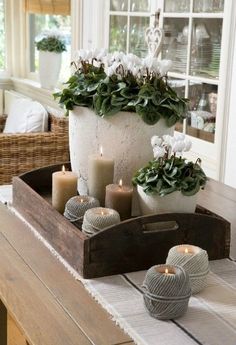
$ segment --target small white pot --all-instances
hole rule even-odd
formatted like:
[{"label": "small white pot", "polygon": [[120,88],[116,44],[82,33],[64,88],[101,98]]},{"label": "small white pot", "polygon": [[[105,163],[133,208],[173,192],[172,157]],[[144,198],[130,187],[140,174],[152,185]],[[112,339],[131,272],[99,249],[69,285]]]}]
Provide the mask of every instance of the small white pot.
[{"label": "small white pot", "polygon": [[137,186],[139,204],[142,215],[154,214],[167,213],[194,213],[196,208],[197,200],[197,194],[190,196],[185,196],[179,191],[174,192],[166,195],[162,197],[158,195],[149,195],[144,192],[142,186]]},{"label": "small white pot", "polygon": [[60,72],[62,55],[61,53],[50,52],[44,51],[39,51],[39,76],[41,87],[47,89],[54,89],[58,81]]}]

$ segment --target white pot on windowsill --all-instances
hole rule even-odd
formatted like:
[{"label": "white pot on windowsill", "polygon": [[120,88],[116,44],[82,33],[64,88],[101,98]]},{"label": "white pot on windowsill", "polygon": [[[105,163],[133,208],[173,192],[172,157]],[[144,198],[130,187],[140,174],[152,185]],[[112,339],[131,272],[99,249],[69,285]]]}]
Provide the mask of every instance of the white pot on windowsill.
[{"label": "white pot on windowsill", "polygon": [[60,53],[51,52],[45,51],[39,51],[39,77],[40,83],[42,88],[49,89],[54,89],[58,81],[61,67],[62,54]]}]

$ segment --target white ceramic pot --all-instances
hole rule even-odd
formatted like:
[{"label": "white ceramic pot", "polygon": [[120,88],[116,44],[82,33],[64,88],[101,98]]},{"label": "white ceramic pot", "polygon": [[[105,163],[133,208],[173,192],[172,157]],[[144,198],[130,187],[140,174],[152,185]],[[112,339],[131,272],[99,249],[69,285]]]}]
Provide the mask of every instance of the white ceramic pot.
[{"label": "white ceramic pot", "polygon": [[69,114],[69,130],[70,152],[72,170],[78,174],[79,178],[79,193],[86,193],[87,170],[88,164],[88,156],[92,154],[99,154],[99,149],[102,145],[104,156],[113,158],[115,162],[114,182],[117,183],[121,178],[125,184],[131,184],[131,180],[134,173],[140,168],[145,165],[153,158],[153,154],[150,140],[153,135],[173,134],[174,129],[166,126],[163,118],[155,125],[150,126],[144,123],[142,119],[137,114],[128,112],[120,112],[112,116],[102,118],[97,115],[91,110],[85,107],[77,107]]},{"label": "white ceramic pot", "polygon": [[158,195],[149,195],[144,192],[142,186],[137,186],[138,198],[140,208],[142,215],[166,213],[194,213],[196,208],[197,200],[197,194],[190,196],[185,196],[179,191],[174,192],[166,195],[162,197]]},{"label": "white ceramic pot", "polygon": [[50,52],[44,51],[39,51],[39,76],[41,87],[47,89],[54,89],[58,81],[59,76],[60,72],[62,55],[61,53]]}]

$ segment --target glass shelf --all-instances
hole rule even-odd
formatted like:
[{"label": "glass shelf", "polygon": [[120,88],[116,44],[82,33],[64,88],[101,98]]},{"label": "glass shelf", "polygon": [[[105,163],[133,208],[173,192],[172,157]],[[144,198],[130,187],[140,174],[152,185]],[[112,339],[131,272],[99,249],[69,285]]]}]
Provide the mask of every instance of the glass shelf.
[{"label": "glass shelf", "polygon": [[207,141],[214,142],[215,129],[217,107],[218,89],[217,85],[208,84],[199,82],[189,81],[189,93],[188,97],[190,101],[189,102],[189,109],[187,118],[186,129],[186,133],[198,138],[203,139]]}]

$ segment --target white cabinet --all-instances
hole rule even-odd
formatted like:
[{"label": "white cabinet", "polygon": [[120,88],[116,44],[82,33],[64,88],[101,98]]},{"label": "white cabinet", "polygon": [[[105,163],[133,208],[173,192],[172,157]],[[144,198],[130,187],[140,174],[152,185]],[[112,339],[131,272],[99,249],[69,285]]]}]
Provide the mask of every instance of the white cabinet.
[{"label": "white cabinet", "polygon": [[162,4],[161,24],[165,31],[165,37],[162,52],[162,58],[172,59],[173,63],[173,67],[169,74],[172,79],[177,91],[189,99],[189,111],[186,119],[182,125],[177,125],[177,130],[182,131],[190,136],[193,143],[193,147],[190,157],[193,158],[201,157],[203,162],[203,166],[209,176],[219,179],[221,171],[222,162],[221,157],[223,138],[223,130],[225,121],[227,121],[227,116],[224,112],[226,91],[227,55],[229,51],[230,16],[232,7],[232,1],[226,0],[183,0],[179,1],[171,0],[164,0]]}]

